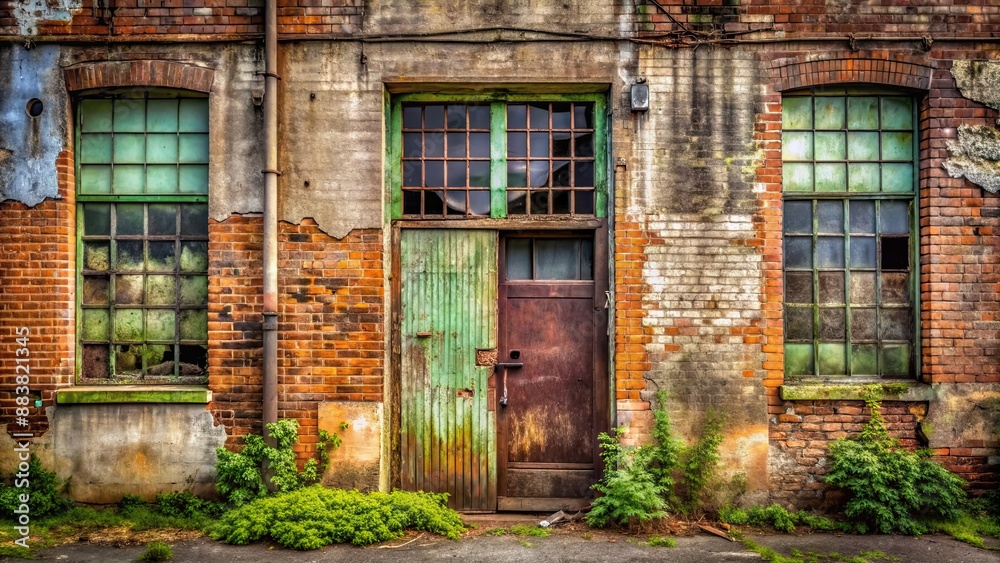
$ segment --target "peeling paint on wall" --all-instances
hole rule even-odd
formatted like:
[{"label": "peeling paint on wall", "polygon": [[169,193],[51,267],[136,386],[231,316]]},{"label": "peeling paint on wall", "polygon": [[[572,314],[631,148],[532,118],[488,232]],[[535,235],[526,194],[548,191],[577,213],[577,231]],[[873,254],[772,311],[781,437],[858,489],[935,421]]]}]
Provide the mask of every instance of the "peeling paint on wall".
[{"label": "peeling paint on wall", "polygon": [[[5,85],[6,92],[0,99],[0,200],[15,200],[33,207],[45,199],[58,197],[58,177],[56,165],[57,158],[66,145],[67,133],[67,120],[62,71],[58,63],[60,46],[42,45],[29,50],[17,45],[10,45],[0,49],[0,79]],[[43,112],[37,117],[30,117],[25,109],[28,103],[33,97],[43,102]]]},{"label": "peeling paint on wall", "polygon": [[[962,125],[958,128],[957,141],[948,142],[948,147],[952,156],[942,164],[952,178],[963,177],[992,193],[1000,192],[1000,128],[978,125]],[[1000,109],[1000,62],[988,61],[969,61],[955,61],[952,70],[957,86],[965,97],[984,104],[995,109]]]},{"label": "peeling paint on wall", "polygon": [[13,15],[18,24],[19,30],[22,35],[38,35],[38,23],[53,21],[71,23],[73,12],[82,9],[82,0],[23,0],[13,3]]}]

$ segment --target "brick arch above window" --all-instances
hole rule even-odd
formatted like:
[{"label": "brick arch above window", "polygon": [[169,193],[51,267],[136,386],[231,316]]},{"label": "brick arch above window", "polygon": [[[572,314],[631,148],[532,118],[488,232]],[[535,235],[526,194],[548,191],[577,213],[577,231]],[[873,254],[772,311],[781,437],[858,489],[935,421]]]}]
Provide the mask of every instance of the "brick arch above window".
[{"label": "brick arch above window", "polygon": [[214,78],[214,70],[190,64],[158,60],[134,60],[130,61],[109,61],[80,63],[64,70],[65,83],[68,91],[134,86],[173,88],[207,93],[211,91]]},{"label": "brick arch above window", "polygon": [[781,92],[795,89],[836,84],[861,83],[919,90],[926,90],[930,89],[932,69],[926,57],[883,53],[879,56],[875,53],[853,52],[827,53],[822,59],[816,60],[814,56],[777,59],[772,63],[771,74],[775,82],[775,90]]}]

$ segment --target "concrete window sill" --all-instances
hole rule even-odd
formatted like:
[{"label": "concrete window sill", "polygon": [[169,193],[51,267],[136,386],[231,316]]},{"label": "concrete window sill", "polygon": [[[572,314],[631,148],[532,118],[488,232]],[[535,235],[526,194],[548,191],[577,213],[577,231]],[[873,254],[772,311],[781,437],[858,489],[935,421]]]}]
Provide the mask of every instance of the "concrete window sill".
[{"label": "concrete window sill", "polygon": [[884,400],[896,401],[925,402],[934,399],[934,392],[931,385],[917,382],[837,380],[830,380],[821,382],[800,382],[786,383],[780,387],[780,396],[784,400],[865,400],[866,385],[882,383],[895,386],[902,385],[906,387],[906,391],[898,394],[886,394]]},{"label": "concrete window sill", "polygon": [[56,399],[58,404],[94,404],[123,403],[169,403],[206,404],[212,401],[212,392],[205,386],[176,386],[124,385],[118,386],[102,385],[100,386],[78,386],[62,389],[56,391]]}]

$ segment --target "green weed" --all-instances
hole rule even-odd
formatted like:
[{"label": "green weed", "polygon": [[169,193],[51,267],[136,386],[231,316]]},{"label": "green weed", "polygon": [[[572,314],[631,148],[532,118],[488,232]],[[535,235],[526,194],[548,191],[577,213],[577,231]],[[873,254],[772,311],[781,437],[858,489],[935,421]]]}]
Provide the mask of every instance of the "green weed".
[{"label": "green weed", "polygon": [[676,547],[676,540],[671,537],[667,537],[653,536],[646,542],[648,546],[657,547],[667,547],[669,548]]},{"label": "green weed", "polygon": [[210,530],[210,535],[215,539],[239,545],[265,540],[272,540],[283,546],[295,549],[317,549],[333,543],[350,543],[356,545],[366,545],[400,538],[406,528],[432,532],[457,540],[464,528],[458,513],[446,507],[446,495],[397,491],[390,493],[375,492],[366,494],[353,490],[327,489],[320,486],[310,486],[298,490],[258,499],[227,513]]},{"label": "green weed", "polygon": [[147,544],[146,549],[148,550],[137,558],[140,561],[158,562],[171,560],[173,558],[173,554],[171,546],[161,541],[155,541]]},{"label": "green weed", "polygon": [[520,524],[511,527],[509,530],[511,534],[518,536],[547,537],[550,535],[549,531],[541,527],[530,525]]}]

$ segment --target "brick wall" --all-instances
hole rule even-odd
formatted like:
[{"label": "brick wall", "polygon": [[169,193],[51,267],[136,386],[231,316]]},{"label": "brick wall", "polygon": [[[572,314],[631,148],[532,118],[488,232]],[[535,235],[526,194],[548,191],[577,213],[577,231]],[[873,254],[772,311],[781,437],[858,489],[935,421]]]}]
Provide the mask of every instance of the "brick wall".
[{"label": "brick wall", "polygon": [[[841,493],[825,485],[822,480],[828,469],[826,458],[829,444],[836,439],[858,436],[871,414],[862,401],[798,401],[785,404],[785,410],[771,426],[771,500],[798,508],[813,508],[834,509],[844,500]],[[883,402],[881,411],[890,434],[898,438],[905,447],[919,447],[915,434],[916,425],[927,413],[927,403],[887,402]]]},{"label": "brick wall", "polygon": [[339,240],[322,233],[311,219],[297,225],[281,222],[279,230],[279,307],[278,418],[296,418],[301,425],[299,451],[311,457],[318,439],[318,403],[325,401],[382,401],[384,365],[384,313],[382,235],[379,230],[357,230]]},{"label": "brick wall", "polygon": [[[29,388],[32,393],[41,393],[43,407],[37,410],[32,403],[29,430],[38,436],[48,428],[44,409],[53,405],[55,388],[73,383],[75,350],[74,301],[75,273],[75,232],[74,173],[70,153],[62,152],[57,163],[61,200],[47,200],[33,208],[11,201],[0,202],[0,329],[0,419],[4,420],[7,432],[24,432],[25,428],[15,425],[15,393],[18,358],[27,357],[30,373]],[[20,346],[15,340],[21,327],[29,328],[28,356],[15,352]]]},{"label": "brick wall", "polygon": [[887,0],[860,3],[851,1],[807,0],[796,1],[746,0],[731,2],[720,0],[637,0],[638,29],[651,35],[666,34],[679,37],[708,39],[704,34],[739,34],[757,30],[782,33],[787,37],[833,34],[848,35],[887,34],[916,37],[928,34],[988,37],[1000,31],[1000,7],[990,0],[951,0],[904,3]]},{"label": "brick wall", "polygon": [[1000,195],[987,192],[961,178],[949,178],[941,163],[948,157],[947,142],[955,140],[959,124],[997,126],[998,112],[961,96],[950,73],[952,61],[956,59],[985,59],[995,56],[995,51],[960,50],[953,47],[932,52],[937,61],[927,98],[920,115],[921,141],[921,189],[920,194],[921,258],[921,326],[923,371],[933,383],[1000,383]]},{"label": "brick wall", "polygon": [[[313,454],[318,437],[317,418],[319,402],[339,400],[382,401],[384,365],[382,237],[376,230],[356,231],[339,240],[322,233],[311,219],[298,225],[281,222],[279,230],[279,299],[278,418],[295,418],[301,424],[298,450],[304,459]],[[261,431],[262,277],[262,223],[260,218],[235,215],[224,221],[210,223],[209,352],[210,384],[215,398],[210,408],[229,431],[229,446],[241,446],[243,434]]]},{"label": "brick wall", "polygon": [[[926,92],[920,106],[920,217],[921,375],[926,384],[993,383],[998,381],[1000,346],[997,336],[1000,286],[997,230],[1000,198],[962,179],[949,178],[941,163],[948,157],[947,142],[955,139],[958,124],[995,125],[998,112],[961,96],[949,71],[953,60],[990,58],[986,51],[939,43],[930,52],[912,51],[901,45],[879,50],[808,52],[764,49],[760,57],[772,63],[771,80],[763,112],[758,117],[756,139],[764,151],[763,166],[756,171],[763,193],[774,196],[763,208],[775,206],[775,213],[760,217],[774,241],[774,252],[765,254],[764,266],[771,297],[781,296],[781,219],[780,90],[824,84],[855,83],[919,89]],[[766,365],[772,449],[769,476],[773,499],[798,507],[831,506],[836,500],[820,481],[826,466],[825,448],[830,440],[850,435],[868,418],[860,403],[829,401],[782,402],[777,389],[784,382],[781,313],[779,305],[772,313]],[[991,437],[953,432],[929,441],[938,460],[970,481],[973,492],[996,488],[997,467],[989,462],[998,450]],[[884,403],[891,431],[908,446],[917,447],[917,422],[946,405],[935,403]]]}]

